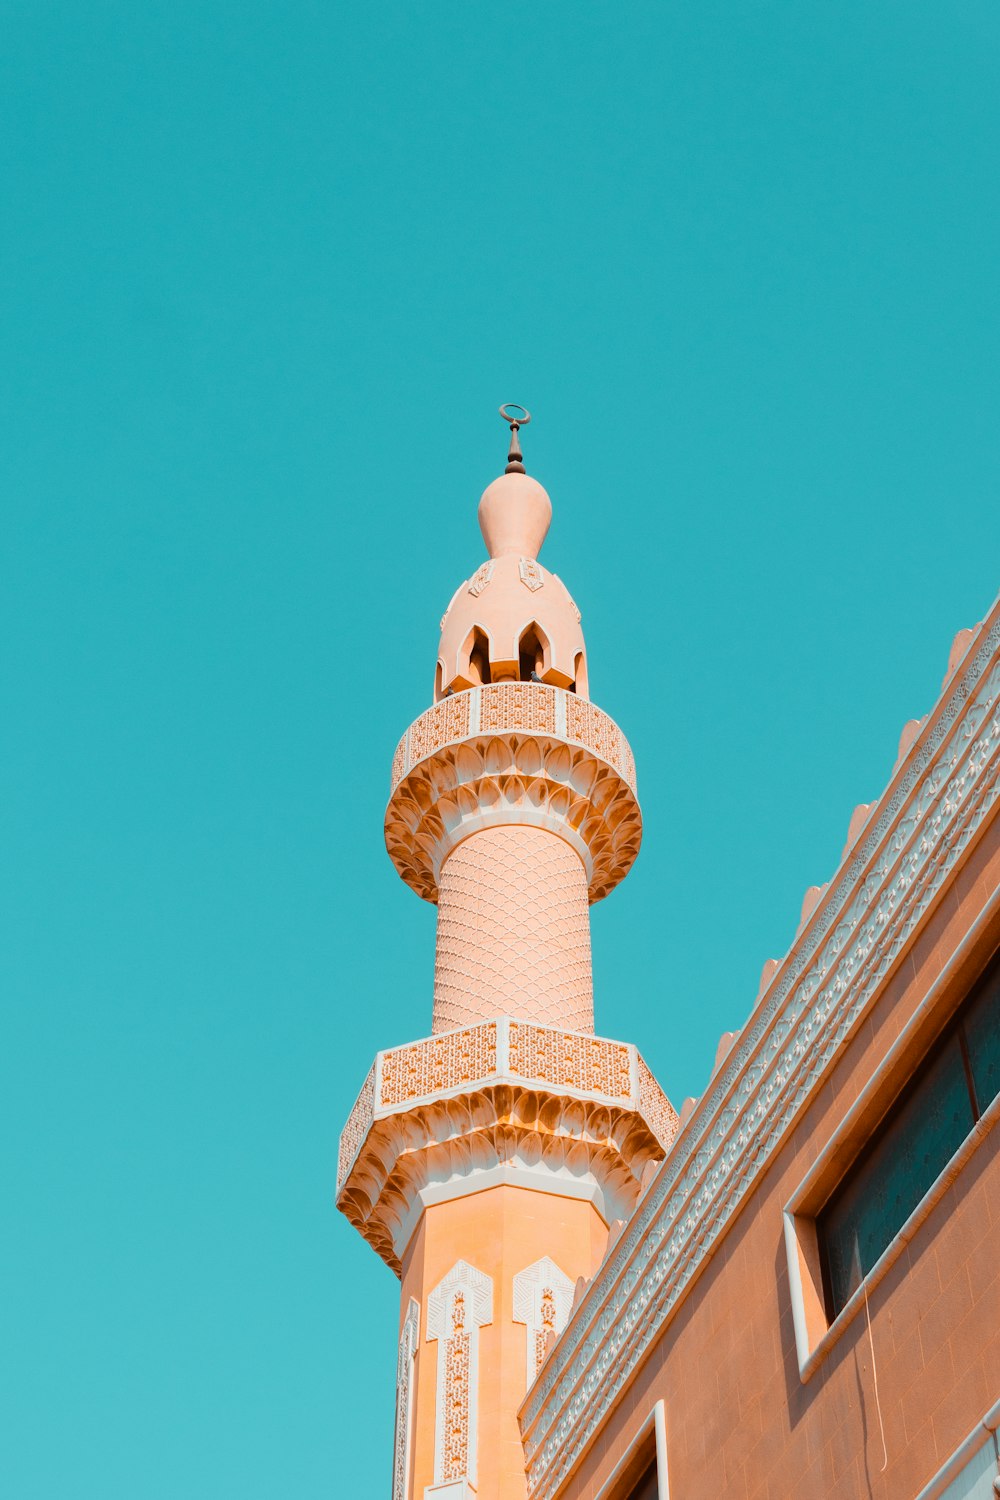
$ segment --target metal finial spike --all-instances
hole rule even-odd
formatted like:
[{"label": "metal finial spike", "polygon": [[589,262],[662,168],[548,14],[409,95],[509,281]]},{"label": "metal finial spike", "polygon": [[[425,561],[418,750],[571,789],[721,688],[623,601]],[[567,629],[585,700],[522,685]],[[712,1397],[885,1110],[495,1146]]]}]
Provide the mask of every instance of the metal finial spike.
[{"label": "metal finial spike", "polygon": [[511,429],[511,440],[505,473],[526,473],[518,436],[519,428],[529,424],[531,420],[530,411],[516,403],[508,402],[499,406],[499,413]]}]

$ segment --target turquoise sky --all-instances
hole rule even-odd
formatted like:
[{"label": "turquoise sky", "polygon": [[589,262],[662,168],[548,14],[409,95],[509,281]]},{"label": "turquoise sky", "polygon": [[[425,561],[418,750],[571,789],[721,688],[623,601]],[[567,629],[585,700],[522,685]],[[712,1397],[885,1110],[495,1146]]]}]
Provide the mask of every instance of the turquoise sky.
[{"label": "turquoise sky", "polygon": [[15,1500],[303,1500],[389,1495],[397,1284],[332,1207],[336,1138],[375,1050],[429,1031],[435,922],[385,858],[380,828],[393,746],[431,696],[438,620],[453,590],[483,559],[474,505],[503,462],[502,399],[533,408],[524,451],[556,506],[545,554],[584,610],[594,698],[621,723],[636,750],[647,835],[634,875],[593,915],[598,1030],[639,1044],[676,1103],[703,1089],[720,1034],[748,1016],[764,960],[789,948],[806,888],[834,872],[853,807],[885,786],[903,723],[933,705],[955,630],[983,617],[1000,583],[999,11],[994,0],[715,3],[373,4],[8,0],[0,5],[0,491],[3,497],[0,947],[4,998],[1,1491]]}]

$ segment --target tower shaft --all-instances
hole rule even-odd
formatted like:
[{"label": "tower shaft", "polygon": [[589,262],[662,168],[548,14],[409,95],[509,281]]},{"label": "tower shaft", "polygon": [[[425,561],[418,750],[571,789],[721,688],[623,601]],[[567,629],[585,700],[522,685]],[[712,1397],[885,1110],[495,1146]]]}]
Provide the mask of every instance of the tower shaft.
[{"label": "tower shaft", "polygon": [[433,1016],[433,1032],[445,1031],[501,1014],[573,1031],[593,1032],[593,996],[587,871],[578,853],[556,833],[529,825],[503,824],[472,834],[449,855],[440,874]]}]

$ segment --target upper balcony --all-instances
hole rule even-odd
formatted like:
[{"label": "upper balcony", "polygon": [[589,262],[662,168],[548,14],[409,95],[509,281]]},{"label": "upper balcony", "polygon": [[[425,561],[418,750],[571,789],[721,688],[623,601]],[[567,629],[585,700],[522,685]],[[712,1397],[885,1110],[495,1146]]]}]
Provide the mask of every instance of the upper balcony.
[{"label": "upper balcony", "polygon": [[634,757],[626,737],[614,720],[590,701],[566,690],[540,683],[504,682],[472,688],[445,698],[417,718],[400,741],[392,761],[391,792],[420,761],[444,747],[470,738],[512,733],[549,737],[588,749],[620,775],[635,795],[637,791]]},{"label": "upper balcony", "polygon": [[439,870],[452,847],[480,828],[523,822],[549,829],[572,845],[585,865],[591,902],[601,899],[624,877],[637,855],[641,837],[641,816],[637,799],[634,757],[623,732],[605,712],[572,692],[540,683],[503,682],[470,689],[443,699],[415,720],[397,747],[392,766],[392,791],[385,821],[386,846],[402,877],[422,898],[436,902]]}]

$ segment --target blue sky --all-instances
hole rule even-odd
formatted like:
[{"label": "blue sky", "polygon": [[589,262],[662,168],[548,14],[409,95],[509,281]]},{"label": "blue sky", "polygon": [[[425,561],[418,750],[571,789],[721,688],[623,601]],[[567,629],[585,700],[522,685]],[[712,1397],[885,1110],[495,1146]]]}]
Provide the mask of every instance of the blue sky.
[{"label": "blue sky", "polygon": [[474,506],[503,463],[502,399],[533,408],[524,452],[556,507],[544,561],[564,578],[585,615],[594,699],[622,724],[636,752],[647,833],[637,868],[593,918],[598,1030],[639,1044],[675,1102],[703,1089],[719,1037],[749,1014],[763,961],[788,950],[806,888],[834,872],[853,807],[885,786],[903,723],[934,703],[954,631],[983,617],[998,587],[998,213],[1000,14],[992,0],[633,4],[435,5],[0,2],[0,492],[3,496],[0,962],[4,994],[1,1489],[19,1500],[264,1500],[389,1493],[397,1283],[332,1208],[336,1138],[375,1050],[429,1031],[435,922],[388,864],[380,833],[392,748],[431,696],[438,620],[454,589],[482,560]]}]

